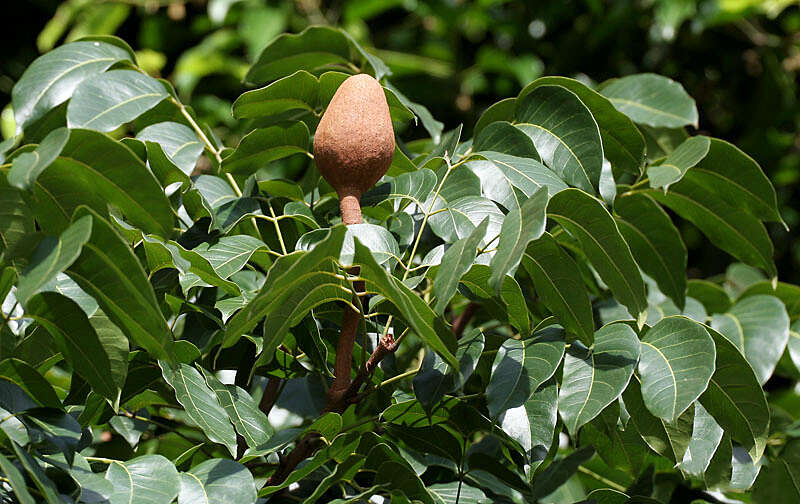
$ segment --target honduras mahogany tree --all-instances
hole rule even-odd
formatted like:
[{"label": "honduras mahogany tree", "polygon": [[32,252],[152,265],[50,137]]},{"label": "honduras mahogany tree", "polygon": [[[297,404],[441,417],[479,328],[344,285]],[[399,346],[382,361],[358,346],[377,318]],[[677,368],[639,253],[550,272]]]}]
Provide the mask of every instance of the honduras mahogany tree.
[{"label": "honduras mahogany tree", "polygon": [[[12,90],[17,136],[2,143],[0,166],[0,289],[3,323],[0,333],[0,495],[4,502],[212,503],[305,502],[477,503],[482,502],[598,503],[747,502],[776,504],[800,501],[800,442],[783,404],[792,398],[766,394],[763,385],[775,374],[788,381],[800,376],[800,288],[779,282],[764,222],[782,223],[771,183],[754,160],[728,142],[686,132],[699,121],[694,102],[678,83],[654,74],[631,75],[592,86],[565,77],[544,77],[487,109],[466,139],[391,86],[389,68],[340,29],[315,26],[269,43],[249,71],[231,114],[248,134],[223,141],[181,101],[169,82],[142,73],[128,44],[112,36],[86,38],[58,47],[33,62]],[[675,222],[688,221],[733,262],[722,277],[687,280],[687,252]],[[354,74],[358,83],[344,99],[335,92]],[[338,195],[348,202],[343,225]]]}]

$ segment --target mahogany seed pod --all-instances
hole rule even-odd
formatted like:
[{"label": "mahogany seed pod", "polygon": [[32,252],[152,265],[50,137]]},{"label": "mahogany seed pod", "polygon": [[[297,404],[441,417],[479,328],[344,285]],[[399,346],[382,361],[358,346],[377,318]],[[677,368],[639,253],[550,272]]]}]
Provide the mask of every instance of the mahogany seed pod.
[{"label": "mahogany seed pod", "polygon": [[340,200],[342,219],[345,224],[361,223],[360,197],[382,177],[391,165],[395,147],[394,134],[388,106],[382,86],[371,75],[359,74],[347,78],[336,91],[317,128],[314,141],[314,156],[315,162],[325,180],[336,190]]}]

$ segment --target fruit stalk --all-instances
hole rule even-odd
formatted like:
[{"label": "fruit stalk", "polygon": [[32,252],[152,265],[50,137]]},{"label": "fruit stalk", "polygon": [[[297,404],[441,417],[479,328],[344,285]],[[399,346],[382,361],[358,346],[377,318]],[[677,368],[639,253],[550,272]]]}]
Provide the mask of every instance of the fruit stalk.
[{"label": "fruit stalk", "polygon": [[[321,119],[315,134],[314,147],[315,162],[325,180],[336,190],[339,197],[342,220],[345,225],[362,224],[360,197],[384,175],[391,164],[395,148],[394,133],[388,107],[382,86],[371,76],[360,74],[347,78],[337,90]],[[344,397],[351,385],[352,354],[361,318],[361,311],[348,306],[344,309],[334,368],[334,380],[327,396],[325,411],[342,411],[345,404]],[[353,306],[360,307],[359,294],[364,292],[364,281],[355,281],[354,286]],[[360,269],[356,266],[347,271],[352,275],[358,275]]]}]

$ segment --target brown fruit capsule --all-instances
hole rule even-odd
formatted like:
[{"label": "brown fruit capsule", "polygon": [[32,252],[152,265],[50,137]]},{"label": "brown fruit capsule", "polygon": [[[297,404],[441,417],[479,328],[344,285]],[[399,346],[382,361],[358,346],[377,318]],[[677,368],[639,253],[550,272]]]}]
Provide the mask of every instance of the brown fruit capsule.
[{"label": "brown fruit capsule", "polygon": [[347,224],[361,223],[360,196],[373,186],[386,172],[391,164],[395,146],[393,129],[388,106],[382,86],[371,75],[359,74],[350,77],[343,82],[334,95],[317,128],[314,143],[315,162],[325,180],[338,192],[343,222]]}]

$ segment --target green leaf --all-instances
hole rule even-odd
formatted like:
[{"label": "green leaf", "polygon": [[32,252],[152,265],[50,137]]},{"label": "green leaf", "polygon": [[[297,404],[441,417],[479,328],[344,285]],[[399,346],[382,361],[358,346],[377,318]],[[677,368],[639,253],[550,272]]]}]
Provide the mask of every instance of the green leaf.
[{"label": "green leaf", "polygon": [[647,171],[651,188],[662,188],[667,192],[669,185],[679,181],[689,169],[695,166],[703,160],[709,152],[711,141],[708,137],[702,136],[695,136],[688,139],[683,142],[668,155],[663,161],[656,165],[651,165]]},{"label": "green leaf", "polygon": [[27,451],[12,441],[11,443],[19,461],[31,478],[39,491],[39,493],[47,504],[61,504],[58,489],[51,479],[46,475],[45,471],[39,464],[34,457],[30,455]]},{"label": "green leaf", "polygon": [[62,454],[68,462],[72,462],[74,453],[78,448],[82,433],[80,424],[69,414],[57,410],[45,409],[27,412],[25,419],[27,426],[32,438],[40,442],[44,441],[44,450],[51,451]]},{"label": "green leaf", "polygon": [[[30,436],[26,426],[15,414],[1,407],[0,408],[0,428],[9,439],[23,446],[27,445],[30,441]],[[5,382],[10,386],[10,382]],[[0,463],[0,469],[2,469],[2,465]]]},{"label": "green leaf", "polygon": [[71,467],[65,462],[55,461],[53,457],[48,458],[48,462],[68,472],[80,487],[81,493],[81,502],[90,503],[106,503],[113,492],[113,484],[105,478],[103,473],[94,473],[89,463],[81,454],[76,454]]},{"label": "green leaf", "polygon": [[411,101],[396,88],[388,82],[385,82],[385,88],[390,90],[397,97],[401,104],[408,108],[417,116],[435,144],[441,143],[441,137],[444,126],[442,122],[436,120],[427,108],[420,104]]},{"label": "green leaf", "polygon": [[709,413],[699,404],[694,404],[694,414],[692,436],[682,460],[678,465],[681,470],[689,474],[702,477],[708,467],[715,452],[723,436],[723,430]]},{"label": "green leaf", "polygon": [[172,366],[163,361],[159,361],[163,376],[166,382],[175,390],[176,398],[183,407],[189,420],[203,431],[210,441],[224,445],[235,458],[236,455],[236,434],[226,411],[220,404],[216,395],[207,385],[200,373],[192,366],[185,364],[179,364]]},{"label": "green leaf", "polygon": [[318,100],[319,86],[319,81],[315,76],[304,70],[299,70],[294,73],[278,80],[264,87],[246,92],[238,97],[234,102],[232,108],[233,116],[238,119],[247,118],[262,118],[292,110],[302,110],[313,111]]},{"label": "green leaf", "polygon": [[[109,421],[109,425],[120,435],[125,439],[133,449],[137,446],[143,433],[148,430],[151,424],[148,421],[134,417],[132,418],[121,414],[112,417]],[[137,412],[137,416],[149,418],[149,414],[144,409]]]},{"label": "green leaf", "polygon": [[113,484],[113,493],[109,499],[109,504],[127,504],[131,503],[154,504],[161,504],[172,501],[178,494],[180,487],[180,481],[178,473],[173,464],[167,459],[160,455],[145,455],[126,461],[115,461],[110,464],[106,472],[106,479]]},{"label": "green leaf", "polygon": [[521,288],[518,282],[511,276],[507,275],[503,277],[502,284],[500,288],[499,296],[505,307],[509,323],[517,330],[520,335],[525,336],[530,335],[531,331],[529,310]]},{"label": "green leaf", "polygon": [[309,207],[304,203],[297,201],[291,201],[284,206],[283,215],[292,217],[294,219],[313,229],[319,229],[320,227]]},{"label": "green leaf", "polygon": [[395,492],[399,492],[408,498],[426,504],[434,504],[435,501],[422,481],[407,464],[403,464],[397,461],[390,460],[381,464],[378,469],[375,484],[385,484],[388,488],[392,489],[392,502],[402,502],[402,500],[396,496]]},{"label": "green leaf", "polygon": [[48,236],[41,241],[31,257],[28,265],[20,276],[17,284],[16,297],[24,306],[32,296],[41,290],[45,285],[70,266],[80,256],[83,246],[89,241],[92,231],[92,218],[87,216],[77,220],[60,234],[59,238]]},{"label": "green leaf", "polygon": [[214,391],[220,404],[227,413],[229,418],[239,433],[245,440],[248,447],[254,448],[267,442],[275,432],[269,423],[265,414],[259,409],[258,405],[244,389],[234,385],[226,385],[221,382],[211,373],[201,368],[203,374],[209,387]]},{"label": "green leaf", "polygon": [[361,204],[365,206],[374,205],[386,200],[409,200],[421,207],[436,185],[437,181],[435,173],[429,169],[423,168],[419,170],[402,174],[392,178],[388,182],[380,183],[365,193],[361,199]]},{"label": "green leaf", "polygon": [[797,483],[800,479],[800,440],[794,439],[786,444],[778,457],[763,469],[758,477],[753,488],[751,502],[755,504],[786,504],[797,502],[800,497],[800,487]]},{"label": "green leaf", "polygon": [[0,176],[0,255],[15,247],[28,233],[36,229],[34,220],[33,209],[29,207],[22,191],[10,185],[6,177]]},{"label": "green leaf", "polygon": [[666,194],[654,190],[648,191],[649,195],[698,227],[714,245],[750,265],[761,268],[773,277],[777,273],[772,259],[773,247],[762,223],[741,209],[699,183],[690,170],[679,183],[674,184]]},{"label": "green leaf", "polygon": [[569,184],[593,195],[599,183],[603,157],[603,147],[598,126],[590,111],[574,93],[561,86],[548,86],[538,87],[517,101],[516,116],[517,126],[530,136],[544,162]]},{"label": "green leaf", "polygon": [[743,354],[753,368],[759,381],[763,386],[772,374],[789,340],[789,319],[782,302],[773,296],[755,295],[744,298],[732,306],[726,313],[714,315],[711,321],[711,326],[731,341]]},{"label": "green leaf", "polygon": [[[239,222],[246,216],[262,214],[258,200],[252,197],[238,197],[229,182],[220,177],[212,175],[201,175],[194,178],[194,190],[201,196],[201,201],[197,204],[203,206],[197,219],[210,215],[212,221],[209,229],[218,230],[226,234]],[[186,204],[187,196],[195,191],[188,191],[184,197],[184,204]]]},{"label": "green leaf", "polygon": [[470,268],[474,262],[478,246],[485,234],[488,224],[488,217],[467,237],[457,241],[449,247],[442,258],[442,263],[448,266],[439,268],[434,281],[434,294],[437,299],[434,310],[441,315],[449,304],[457,289],[460,279]]},{"label": "green leaf", "polygon": [[152,287],[139,261],[125,241],[110,223],[87,208],[79,208],[75,215],[76,221],[87,215],[92,215],[92,234],[78,258],[66,272],[79,286],[96,300],[103,311],[131,340],[145,349],[155,358],[172,359],[172,346],[173,338],[158,304]]},{"label": "green leaf", "polygon": [[[381,417],[387,422],[414,427],[420,427],[434,425],[447,422],[454,423],[454,416],[457,412],[458,408],[463,406],[460,400],[452,396],[446,396],[440,401],[435,403],[432,408],[426,408],[420,400],[414,399],[400,401],[383,410]],[[434,376],[427,368],[428,378]],[[415,384],[415,394],[417,391],[417,384]],[[441,370],[441,365],[435,368]]]},{"label": "green leaf", "polygon": [[472,171],[480,180],[481,194],[487,198],[500,204],[510,211],[519,208],[526,197],[530,197],[542,187],[546,187],[550,196],[568,187],[554,172],[535,159],[519,157],[488,151],[483,151],[472,155],[476,157],[482,157],[487,159],[476,159],[466,163],[465,167]]},{"label": "green leaf", "polygon": [[539,387],[526,402],[524,406],[530,429],[530,446],[528,456],[531,467],[529,471],[531,475],[546,458],[553,442],[558,416],[558,387],[555,379],[551,378]]},{"label": "green leaf", "polygon": [[1,454],[0,455],[0,467],[15,495],[21,504],[36,504],[28,489],[23,475],[11,461]]},{"label": "green leaf", "polygon": [[214,243],[205,242],[192,249],[201,256],[206,259],[220,277],[226,279],[243,268],[256,252],[267,247],[262,241],[248,235],[238,235],[222,237]]},{"label": "green leaf", "polygon": [[441,425],[434,425],[423,427],[408,427],[396,424],[387,424],[386,428],[389,434],[395,439],[401,440],[407,446],[421,453],[427,453],[452,460],[457,462],[461,460],[463,449],[462,450],[463,441]]},{"label": "green leaf", "polygon": [[327,446],[318,451],[306,464],[292,472],[281,484],[274,486],[266,486],[259,492],[259,496],[267,496],[304,478],[320,467],[324,464],[332,460],[339,462],[354,452],[359,443],[359,439],[356,433],[349,433],[338,436]]},{"label": "green leaf", "polygon": [[342,35],[344,35],[350,43],[352,47],[363,59],[365,63],[372,67],[373,73],[376,80],[380,80],[385,76],[393,74],[383,61],[368,52],[345,30],[341,30]]},{"label": "green leaf", "polygon": [[574,435],[580,427],[594,418],[607,406],[619,397],[628,384],[640,356],[640,344],[636,334],[629,326],[623,323],[615,323],[603,327],[595,333],[593,346],[589,349],[573,344],[566,353],[564,360],[562,385],[559,394],[559,411],[569,432]]},{"label": "green leaf", "polygon": [[191,175],[197,161],[205,147],[191,128],[176,122],[160,122],[148,126],[137,133],[136,138],[144,142],[153,142],[159,144],[166,156],[186,175]]},{"label": "green leaf", "polygon": [[446,363],[457,371],[459,367],[458,362],[453,353],[456,348],[455,338],[442,319],[417,295],[396,278],[388,274],[375,260],[367,247],[356,240],[355,244],[354,263],[361,266],[360,274],[365,280],[367,291],[376,292],[384,297],[397,308],[401,317],[424,343],[442,357]]},{"label": "green leaf", "polygon": [[457,482],[441,483],[428,486],[427,488],[437,504],[481,504],[490,502],[482,491],[466,484]]},{"label": "green leaf", "polygon": [[47,168],[59,155],[69,139],[69,130],[65,128],[57,128],[49,133],[42,141],[40,145],[32,152],[25,152],[14,158],[12,167],[8,174],[8,183],[22,190],[30,190],[39,174]]},{"label": "green leaf", "polygon": [[683,127],[675,128],[656,128],[640,124],[637,126],[645,138],[647,157],[649,161],[657,160],[665,157],[684,141],[688,139],[689,135]]},{"label": "green leaf", "polygon": [[254,130],[243,138],[233,153],[223,160],[222,168],[224,172],[244,176],[248,176],[254,173],[271,162],[294,154],[307,152],[309,141],[309,132],[307,126],[301,122],[297,122],[288,127],[273,126]]},{"label": "green leaf", "polygon": [[234,202],[239,198],[229,183],[219,176],[203,174],[198,176],[193,180],[194,186],[200,193],[210,209],[216,209],[228,203]]},{"label": "green leaf", "polygon": [[627,115],[635,122],[655,127],[666,127],[673,128],[688,125],[698,126],[698,113],[694,100],[689,96],[681,85],[665,77],[656,74],[644,73],[611,80],[601,86],[600,91],[618,110]]},{"label": "green leaf", "polygon": [[557,243],[549,233],[544,233],[540,238],[529,244],[522,259],[522,265],[531,277],[544,305],[556,315],[559,321],[567,330],[567,338],[576,337],[586,345],[591,345],[593,341],[594,327],[592,308],[577,266],[574,261]]},{"label": "green leaf", "polygon": [[488,286],[488,280],[490,276],[490,268],[483,264],[474,264],[467,273],[461,277],[460,284],[466,290],[465,294],[471,298],[480,298],[488,301],[488,305],[499,318],[507,318],[509,323],[516,327],[519,333],[525,335],[530,335],[530,321],[528,308],[520,286],[512,276],[505,276],[501,288],[499,299],[494,290]]},{"label": "green leaf", "polygon": [[275,350],[283,340],[290,328],[296,325],[313,309],[322,304],[335,301],[352,302],[353,291],[348,282],[341,277],[341,270],[330,260],[318,266],[313,271],[305,273],[291,286],[291,290],[281,297],[274,299],[271,307],[271,311],[264,323],[263,328],[264,339],[261,359],[266,363],[270,361]]},{"label": "green leaf", "polygon": [[687,251],[680,234],[665,211],[651,198],[646,195],[638,193],[632,193],[617,197],[614,203],[614,211],[619,217],[616,221],[618,227],[641,269],[656,281],[659,289],[681,310],[685,307]]},{"label": "green leaf", "polygon": [[133,120],[169,96],[167,89],[157,80],[147,75],[134,70],[113,70],[84,79],[74,91],[67,108],[67,124],[69,128],[81,128],[107,132],[112,131],[120,126]]},{"label": "green leaf", "polygon": [[714,372],[716,352],[713,341],[703,326],[683,317],[673,316],[662,319],[648,331],[642,340],[641,353],[638,369],[642,385],[641,391],[646,406],[655,415],[672,423],[706,390],[709,381]]},{"label": "green leaf", "polygon": [[[137,155],[127,147],[102,133],[90,130],[76,129],[70,131],[70,138],[60,155],[37,179],[35,194],[37,216],[45,229],[63,230],[76,208],[83,204],[91,205],[97,212],[104,212],[108,203],[117,207],[133,225],[147,232],[166,237],[172,235],[174,218],[170,204],[157,180]],[[40,204],[53,209],[45,215],[40,210]]]},{"label": "green leaf", "polygon": [[491,260],[490,267],[492,272],[489,281],[489,285],[499,292],[505,275],[516,270],[529,243],[537,239],[544,233],[546,217],[545,212],[548,200],[548,193],[546,188],[541,188],[517,209],[511,210],[506,216],[503,222],[498,243],[497,251]]},{"label": "green leaf", "polygon": [[[687,282],[687,295],[701,302],[704,307],[709,314],[726,312],[732,304],[731,299],[722,287],[707,280],[692,279]],[[764,286],[768,286],[768,292],[763,293],[771,293],[773,290],[770,282],[764,282]]]},{"label": "green leaf", "polygon": [[[483,333],[478,329],[474,329],[459,339],[455,356],[459,362],[459,368],[457,372],[453,370],[434,352],[426,352],[419,371],[413,379],[413,387],[415,395],[426,410],[429,410],[447,394],[459,389],[463,386],[474,371],[484,347],[485,339]],[[386,417],[386,410],[383,415]]]},{"label": "green leaf", "polygon": [[564,227],[580,244],[582,249],[603,280],[607,284],[619,303],[625,305],[641,327],[646,317],[647,305],[644,283],[628,246],[622,237],[614,220],[599,200],[577,189],[568,189],[553,196],[548,203],[548,215]]},{"label": "green leaf", "polygon": [[535,333],[529,338],[520,340],[512,339],[506,340],[498,351],[492,366],[491,377],[486,390],[488,411],[494,419],[505,410],[517,407],[525,403],[539,386],[554,374],[564,354],[565,346],[562,329],[555,327],[549,327]]},{"label": "green leaf", "polygon": [[502,213],[492,201],[476,196],[466,196],[455,199],[451,203],[439,198],[431,210],[438,213],[430,216],[428,222],[434,233],[448,243],[453,243],[460,239],[468,237],[487,217],[489,221],[486,234],[481,243],[487,243],[497,236],[500,232],[504,217]]},{"label": "green leaf", "polygon": [[0,362],[0,383],[9,382],[25,392],[14,393],[9,397],[3,397],[2,406],[13,413],[23,409],[34,408],[36,403],[41,406],[63,410],[63,406],[52,386],[39,372],[24,361],[14,358],[8,358]]},{"label": "green leaf", "polygon": [[581,428],[579,439],[581,445],[591,445],[607,465],[634,475],[639,474],[647,459],[649,450],[633,426],[620,425],[620,402],[613,402],[593,420]]},{"label": "green leaf", "polygon": [[607,488],[600,488],[592,491],[588,495],[589,502],[592,502],[591,498],[598,504],[648,504],[640,500],[631,501],[627,495],[621,492]]},{"label": "green leaf", "polygon": [[[762,294],[775,296],[783,302],[789,315],[791,321],[793,322],[800,318],[800,287],[795,285],[782,282],[777,282],[777,287],[770,281],[761,281],[747,287],[747,289],[739,295],[739,299],[743,299],[750,296]],[[729,297],[727,307],[717,311],[722,312],[727,311],[731,304]]]},{"label": "green leaf", "polygon": [[775,189],[756,161],[732,144],[719,139],[710,139],[710,147],[707,156],[691,170],[694,178],[699,182],[728,201],[736,201],[739,206],[758,219],[762,220],[782,222],[777,205]]},{"label": "green leaf", "polygon": [[[674,463],[676,459],[672,446],[663,421],[652,414],[646,407],[642,396],[641,387],[638,377],[634,375],[630,381],[622,396],[625,408],[637,430],[647,445],[655,452],[665,457]],[[677,461],[682,460],[677,457]]]},{"label": "green leaf", "polygon": [[623,172],[629,172],[637,175],[641,173],[645,156],[645,142],[642,135],[633,123],[627,116],[616,110],[608,99],[576,80],[564,77],[548,76],[536,80],[524,88],[518,96],[518,100],[540,86],[555,85],[563,87],[576,94],[592,114],[598,125],[602,139],[604,157],[611,163],[614,175],[618,176]]},{"label": "green leaf", "polygon": [[102,73],[116,62],[132,58],[127,51],[109,43],[97,41],[81,41],[64,45],[36,59],[26,70],[12,90],[12,105],[18,130],[22,130],[43,116],[51,109],[69,99],[78,85],[88,77]]},{"label": "green leaf", "polygon": [[203,462],[180,474],[180,491],[178,495],[178,504],[204,504],[223,503],[252,504],[256,502],[257,496],[257,490],[251,473],[246,467],[234,461],[223,459],[211,459]]},{"label": "green leaf", "polygon": [[545,460],[553,442],[557,419],[557,410],[558,388],[554,378],[550,378],[535,391],[523,405],[505,410],[498,418],[498,422],[505,433],[519,444],[525,452],[529,466],[525,471],[531,475],[541,463]]},{"label": "green leaf", "polygon": [[275,309],[281,300],[290,294],[298,281],[310,276],[324,264],[329,264],[331,260],[339,257],[345,234],[345,227],[341,226],[329,229],[327,238],[321,241],[311,250],[307,252],[296,252],[277,259],[268,272],[264,287],[255,298],[250,301],[244,308],[231,319],[227,326],[222,346],[226,348],[235,344],[242,335],[251,329],[265,316]]},{"label": "green leaf", "polygon": [[707,389],[700,397],[700,403],[731,436],[745,447],[753,460],[759,460],[764,450],[769,430],[770,414],[764,393],[751,366],[733,343],[715,330],[707,328],[715,344],[717,354],[715,370]]},{"label": "green leaf", "polygon": [[534,499],[538,499],[546,496],[552,493],[568,480],[578,469],[578,467],[591,458],[596,451],[590,446],[581,448],[560,459],[556,460],[539,475],[534,482],[533,493]]},{"label": "green leaf", "polygon": [[437,160],[433,165],[438,167],[442,164],[438,160],[451,159],[455,159],[463,128],[463,124],[459,124],[457,127],[445,133],[440,141],[436,141],[428,153],[414,161],[417,166],[423,167],[433,160]]},{"label": "green leaf", "polygon": [[277,37],[264,48],[245,77],[246,81],[256,83],[266,83],[300,70],[305,70],[313,73],[317,73],[334,65],[344,65],[350,60],[350,44],[347,38],[338,29],[321,26],[312,26],[297,34],[283,34]]},{"label": "green leaf", "polygon": [[491,151],[501,153],[513,156],[531,158],[540,161],[539,155],[530,137],[507,121],[495,121],[475,134],[473,142],[473,152]]},{"label": "green leaf", "polygon": [[516,98],[505,98],[489,106],[482,114],[476,123],[473,129],[474,136],[476,136],[485,128],[490,124],[499,121],[512,121],[514,117],[514,113],[516,109]]},{"label": "green leaf", "polygon": [[115,404],[121,391],[122,383],[115,383],[110,360],[106,349],[85,314],[75,302],[60,294],[52,292],[43,292],[30,299],[26,307],[26,315],[32,317],[49,331],[60,350],[76,373],[87,381],[94,391]]},{"label": "green leaf", "polygon": [[0,142],[0,164],[5,163],[6,155],[10,149],[16,146],[17,137],[12,136]]},{"label": "green leaf", "polygon": [[230,294],[237,296],[241,294],[240,290],[235,283],[224,279],[213,267],[210,260],[194,250],[187,250],[174,241],[165,242],[157,237],[143,234],[142,241],[148,261],[150,271],[155,272],[163,268],[175,268],[179,273],[179,280],[185,293],[192,287],[198,285],[207,285],[218,286]]},{"label": "green leaf", "polygon": [[377,262],[383,265],[392,259],[399,260],[400,254],[399,247],[395,238],[385,227],[367,223],[361,223],[348,225],[346,234],[339,260],[344,267],[353,264],[354,247],[355,239],[368,248]]},{"label": "green leaf", "polygon": [[314,490],[312,494],[303,501],[304,504],[312,504],[318,500],[331,487],[341,482],[352,481],[364,465],[365,461],[365,456],[358,454],[352,454],[342,462],[337,464],[334,471],[324,478]]}]

